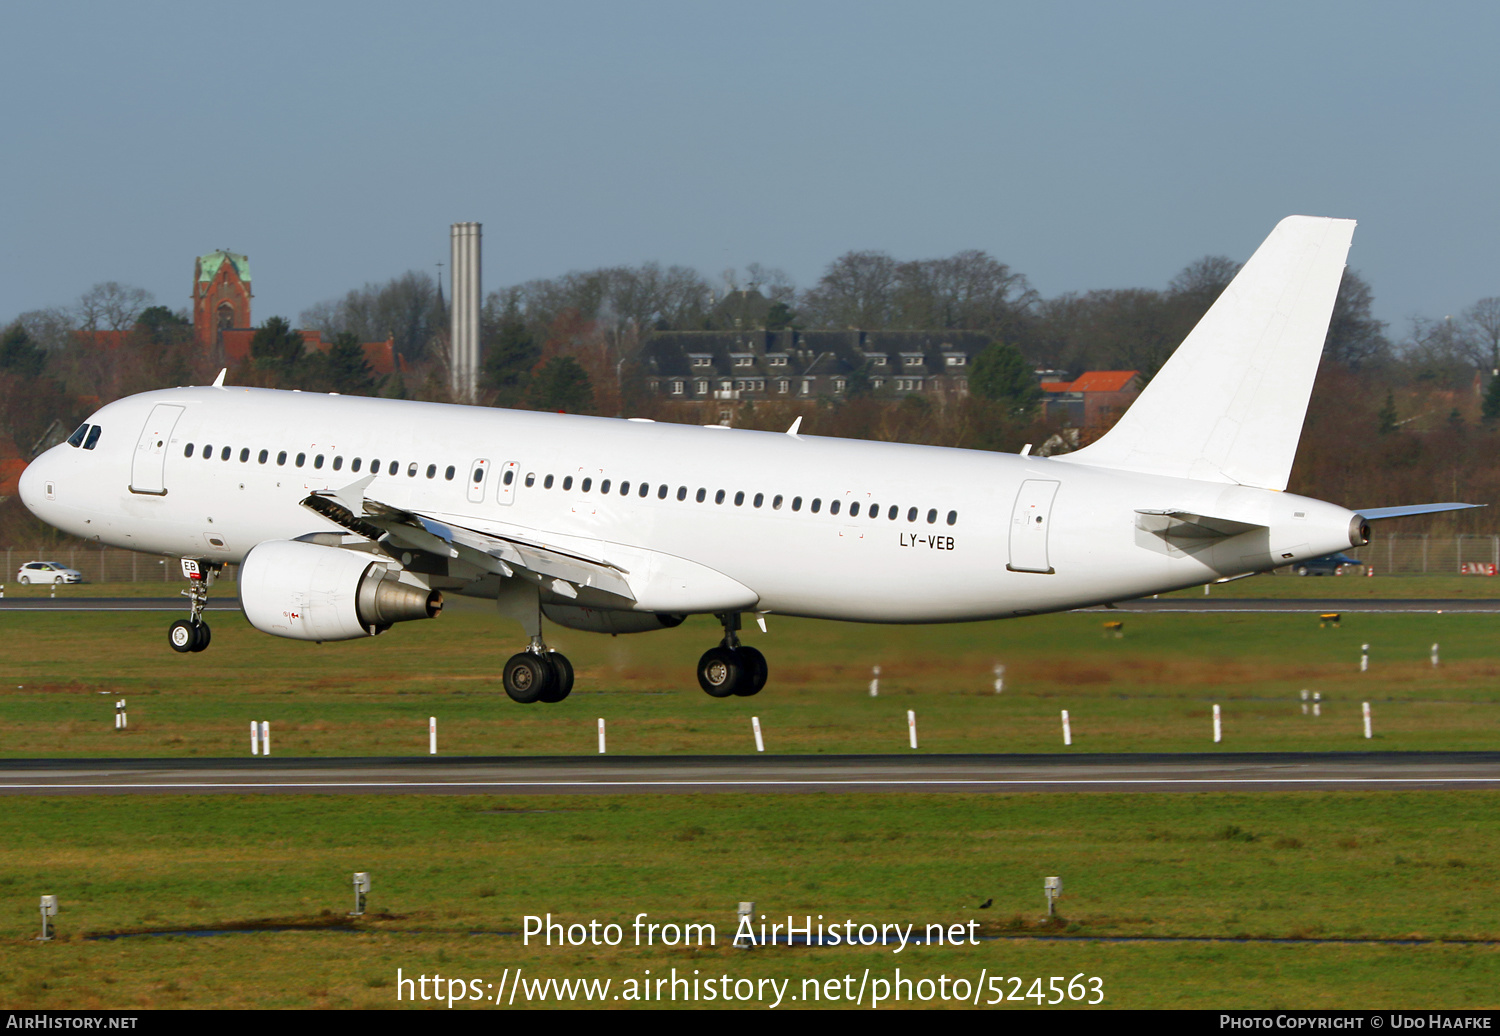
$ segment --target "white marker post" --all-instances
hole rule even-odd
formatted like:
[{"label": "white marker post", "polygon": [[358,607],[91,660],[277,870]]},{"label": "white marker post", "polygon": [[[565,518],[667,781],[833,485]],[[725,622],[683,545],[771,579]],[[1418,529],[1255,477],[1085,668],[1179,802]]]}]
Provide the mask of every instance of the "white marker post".
[{"label": "white marker post", "polygon": [[1440,665],[1439,647],[1439,643],[1433,643],[1431,647],[1431,664],[1435,669]]},{"label": "white marker post", "polygon": [[429,717],[429,754],[433,755],[437,754],[437,744],[436,721],[435,717]]},{"label": "white marker post", "polygon": [[268,721],[262,721],[260,725],[261,732],[262,754],[268,757],[271,753],[271,746]]},{"label": "white marker post", "polygon": [[910,747],[914,750],[918,748],[918,740],[915,716],[914,710],[908,710],[909,739]]},{"label": "white marker post", "polygon": [[1068,710],[1065,709],[1061,711],[1061,717],[1063,736],[1065,746],[1071,746],[1071,737],[1070,720]]},{"label": "white marker post", "polygon": [[252,753],[253,756],[259,756],[259,748],[258,725],[257,721],[250,721],[250,734]]},{"label": "white marker post", "polygon": [[1365,701],[1362,705],[1364,728],[1364,735],[1365,739],[1372,739],[1372,721],[1370,703]]},{"label": "white marker post", "polygon": [[604,718],[600,717],[597,724],[598,740],[598,754],[606,754],[606,731]]},{"label": "white marker post", "polygon": [[995,677],[993,687],[995,695],[1002,694],[1004,687],[1004,676],[1006,667],[1002,664],[997,663],[994,665],[993,672]]},{"label": "white marker post", "polygon": [[752,726],[757,752],[763,752],[764,748],[761,728],[758,717],[752,717]]},{"label": "white marker post", "polygon": [[1309,693],[1307,689],[1302,689],[1300,693],[1301,701],[1302,699],[1301,711],[1304,716],[1307,715],[1309,711],[1307,703]]},{"label": "white marker post", "polygon": [[1369,655],[1369,643],[1362,644],[1362,651],[1360,663],[1360,671],[1365,673],[1368,669]]},{"label": "white marker post", "polygon": [[879,676],[881,671],[880,666],[873,666],[873,677],[869,685],[869,695],[872,697],[878,697]]},{"label": "white marker post", "polygon": [[1319,717],[1321,705],[1320,706],[1321,692],[1314,692],[1313,697],[1314,704],[1312,713],[1314,717]]},{"label": "white marker post", "polygon": [[1221,710],[1220,704],[1213,704],[1213,739],[1214,743],[1220,743],[1222,739]]}]

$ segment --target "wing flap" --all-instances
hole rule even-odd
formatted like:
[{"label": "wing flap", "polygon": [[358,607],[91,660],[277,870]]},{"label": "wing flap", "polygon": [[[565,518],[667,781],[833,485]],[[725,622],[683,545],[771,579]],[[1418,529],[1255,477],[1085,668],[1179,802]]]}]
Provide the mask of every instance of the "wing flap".
[{"label": "wing flap", "polygon": [[1268,528],[1263,525],[1176,510],[1137,510],[1137,527],[1163,537],[1178,539],[1213,539],[1230,537],[1254,530]]}]

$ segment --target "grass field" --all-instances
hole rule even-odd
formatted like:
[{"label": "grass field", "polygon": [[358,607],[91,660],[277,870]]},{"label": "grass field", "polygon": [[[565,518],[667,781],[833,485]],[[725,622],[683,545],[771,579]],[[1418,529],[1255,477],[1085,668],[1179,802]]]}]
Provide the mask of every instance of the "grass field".
[{"label": "grass field", "polygon": [[[1224,708],[1224,751],[1490,749],[1500,746],[1500,671],[1493,616],[1348,614],[1341,628],[1320,628],[1315,617],[1299,615],[1124,615],[1124,638],[1108,637],[1099,614],[1067,614],[1001,622],[921,627],[878,627],[770,617],[770,633],[745,633],[769,657],[772,677],[756,699],[711,700],[697,688],[692,666],[718,633],[712,620],[695,619],[672,631],[616,638],[556,629],[548,638],[572,657],[578,672],[575,694],[559,705],[516,706],[499,689],[499,671],[522,638],[481,603],[463,601],[432,622],[405,624],[374,640],[318,645],[264,637],[233,612],[213,616],[214,644],[202,655],[176,655],[164,643],[165,613],[6,613],[0,655],[0,757],[236,755],[246,754],[250,719],[271,721],[276,752],[283,755],[415,754],[426,750],[427,717],[438,717],[441,752],[452,754],[566,754],[593,750],[596,718],[606,718],[612,753],[751,753],[750,715],[760,717],[771,752],[833,753],[907,751],[905,712],[915,709],[923,752],[1063,751],[1058,712],[1070,709],[1075,751],[1210,750],[1212,703]],[[129,702],[130,730],[113,729],[113,701]],[[1362,701],[1373,703],[1376,737],[1362,738]],[[1303,714],[1301,691],[1321,695],[1320,716]],[[1371,644],[1371,671],[1358,672],[1361,644]],[[874,665],[881,666],[878,698],[867,693]],[[1003,694],[994,694],[996,664],[1005,665]],[[1429,662],[1432,643],[1441,644],[1441,666]]]},{"label": "grass field", "polygon": [[[496,982],[519,966],[531,977],[637,979],[670,971],[794,980],[871,975],[951,976],[1100,976],[1108,1007],[1495,1007],[1500,969],[1493,861],[1500,846],[1500,792],[1137,795],[881,795],[474,797],[0,798],[0,1007],[396,1006],[395,971]],[[1098,613],[937,627],[861,627],[770,617],[770,632],[745,634],[770,657],[772,682],[757,699],[711,700],[696,688],[691,666],[718,633],[703,619],[651,636],[612,638],[562,631],[548,636],[576,661],[579,688],[561,705],[517,707],[499,690],[498,671],[521,637],[480,603],[459,601],[436,622],[406,624],[375,640],[316,646],[263,637],[234,613],[214,615],[214,644],[204,655],[178,656],[165,645],[165,613],[8,613],[0,616],[0,756],[245,756],[249,719],[271,720],[277,755],[421,755],[435,714],[443,754],[592,753],[595,717],[608,719],[611,753],[751,753],[750,715],[760,716],[770,752],[907,752],[905,710],[917,711],[922,752],[1062,751],[1058,709],[1072,712],[1075,751],[1210,750],[1210,706],[1224,706],[1226,750],[1495,749],[1500,742],[1500,667],[1490,615],[1349,615],[1336,630],[1299,615],[1124,615],[1124,638],[1107,637]],[[740,899],[778,921],[788,914],[875,923],[984,922],[980,946],[732,950],[725,946]],[[524,946],[516,936],[526,913],[627,924],[641,910],[657,921],[717,923],[719,946],[692,949]],[[317,929],[345,923],[353,870],[373,872],[372,913],[352,932]],[[61,897],[61,940],[33,943],[37,895]],[[100,934],[259,925],[298,930],[89,939]],[[1064,876],[1063,921],[1046,924],[1040,879]],[[1419,581],[1247,579],[1271,587]],[[131,730],[113,731],[113,700],[129,700]],[[1376,738],[1362,738],[1359,702],[1373,702]],[[1321,716],[1303,715],[1299,690],[1319,692]],[[1371,643],[1371,671],[1358,672],[1361,644]],[[994,694],[994,665],[1005,665],[1005,692]],[[867,693],[877,663],[881,693]]]},{"label": "grass field", "polygon": [[[796,980],[863,974],[938,977],[1098,975],[1109,1007],[1494,1007],[1500,967],[1492,862],[1500,848],[1500,794],[1473,792],[1166,796],[678,796],[584,797],[5,799],[8,835],[0,851],[0,891],[8,905],[0,937],[0,1005],[30,1007],[395,1006],[395,970],[498,982],[505,968],[536,977],[634,979],[670,970]],[[748,954],[727,947],[739,900],[754,900],[757,914],[907,924],[982,922],[979,946],[766,948]],[[523,915],[549,913],[562,922],[621,923],[626,942],[617,948],[522,945]],[[698,949],[632,946],[629,925],[639,911],[655,922],[714,922],[718,944]],[[302,931],[90,940],[92,934],[259,925],[308,926]],[[315,929],[344,921],[353,870],[372,873],[371,912],[354,933]],[[33,943],[36,894],[60,895],[60,941]],[[1051,873],[1065,878],[1060,921],[1047,925],[1040,880]],[[1192,936],[1248,942],[1101,942],[1102,937]],[[1424,940],[1415,946],[1317,940]]]}]

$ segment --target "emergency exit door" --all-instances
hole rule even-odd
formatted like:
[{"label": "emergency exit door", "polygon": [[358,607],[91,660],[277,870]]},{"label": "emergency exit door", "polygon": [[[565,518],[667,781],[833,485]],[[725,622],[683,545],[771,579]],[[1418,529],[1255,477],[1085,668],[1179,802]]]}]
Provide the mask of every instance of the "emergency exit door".
[{"label": "emergency exit door", "polygon": [[1051,574],[1055,571],[1050,565],[1048,547],[1052,504],[1060,482],[1050,480],[1026,480],[1022,485],[1016,499],[1011,519],[1009,542],[1010,561],[1007,567],[1012,571]]}]

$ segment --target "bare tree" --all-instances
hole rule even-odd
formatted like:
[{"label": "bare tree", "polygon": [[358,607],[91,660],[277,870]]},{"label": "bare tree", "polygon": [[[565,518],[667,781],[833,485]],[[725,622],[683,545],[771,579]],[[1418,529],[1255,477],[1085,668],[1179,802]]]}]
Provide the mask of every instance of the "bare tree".
[{"label": "bare tree", "polygon": [[1480,300],[1463,313],[1462,322],[1472,342],[1482,353],[1479,362],[1487,366],[1493,371],[1500,370],[1500,297],[1488,297]]},{"label": "bare tree", "polygon": [[123,331],[133,327],[141,311],[153,303],[154,297],[147,291],[110,281],[96,284],[80,298],[76,306],[78,329],[92,332],[100,330]]},{"label": "bare tree", "polygon": [[812,324],[827,327],[883,328],[890,326],[898,280],[898,264],[886,253],[875,251],[851,251],[831,262],[816,286],[803,296],[801,308]]}]

